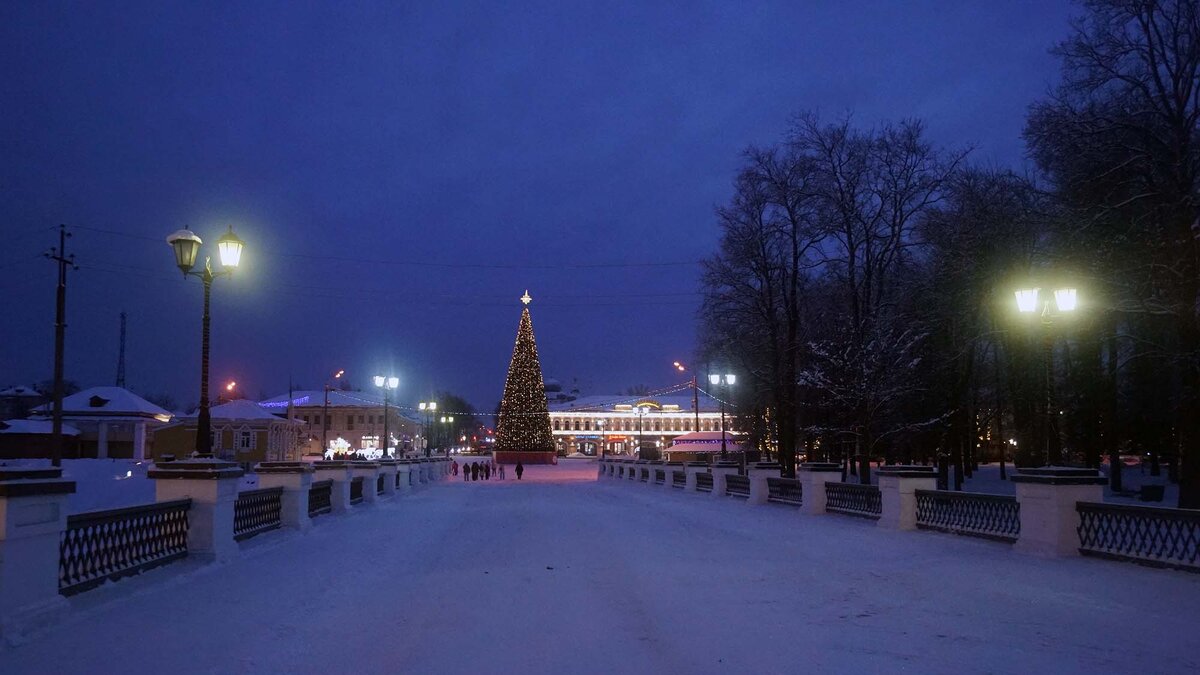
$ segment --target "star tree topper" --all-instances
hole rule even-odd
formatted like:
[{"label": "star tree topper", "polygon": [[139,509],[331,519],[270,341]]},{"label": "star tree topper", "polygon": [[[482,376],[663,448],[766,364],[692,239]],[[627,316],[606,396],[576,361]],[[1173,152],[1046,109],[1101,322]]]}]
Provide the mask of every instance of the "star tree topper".
[{"label": "star tree topper", "polygon": [[520,299],[524,305],[528,305],[533,300],[529,294],[527,288],[525,292]]}]

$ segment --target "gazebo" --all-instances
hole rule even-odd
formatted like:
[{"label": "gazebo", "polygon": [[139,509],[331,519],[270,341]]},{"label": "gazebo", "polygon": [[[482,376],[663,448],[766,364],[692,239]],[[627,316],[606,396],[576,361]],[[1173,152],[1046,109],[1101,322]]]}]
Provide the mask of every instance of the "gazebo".
[{"label": "gazebo", "polygon": [[[87,389],[63,398],[63,420],[79,430],[79,456],[94,456],[100,459],[112,457],[131,458],[140,462],[146,458],[147,431],[152,432],[170,422],[173,414],[122,387],[102,386]],[[48,403],[35,409],[34,416],[44,420],[50,417],[53,405]]]}]

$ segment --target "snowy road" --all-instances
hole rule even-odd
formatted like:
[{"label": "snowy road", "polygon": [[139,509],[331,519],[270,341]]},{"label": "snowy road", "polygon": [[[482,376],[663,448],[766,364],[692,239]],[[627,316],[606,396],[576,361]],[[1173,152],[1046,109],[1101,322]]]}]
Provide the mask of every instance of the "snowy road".
[{"label": "snowy road", "polygon": [[594,481],[593,462],[532,470],[524,482],[439,484],[402,499],[341,518],[321,517],[306,535],[270,533],[251,541],[239,561],[195,570],[183,563],[78,596],[70,619],[52,633],[0,652],[0,673],[507,673],[1088,672],[1198,673],[1195,627],[1200,624],[1200,576],[1092,560],[1046,561],[1013,554],[1006,545],[940,534],[880,532],[872,523],[842,516],[806,517],[787,507],[761,507],[643,486]]}]

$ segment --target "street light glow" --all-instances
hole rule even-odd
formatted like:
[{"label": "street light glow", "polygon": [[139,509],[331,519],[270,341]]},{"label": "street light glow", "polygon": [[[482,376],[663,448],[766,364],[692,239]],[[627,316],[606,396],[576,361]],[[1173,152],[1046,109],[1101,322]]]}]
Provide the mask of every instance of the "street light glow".
[{"label": "street light glow", "polygon": [[736,376],[733,374],[726,374],[725,377],[726,383],[729,385],[734,385],[736,381]]},{"label": "street light glow", "polygon": [[225,386],[226,390],[232,392],[236,386],[236,381],[231,381]]},{"label": "street light glow", "polygon": [[709,380],[710,384],[715,385],[720,384],[720,375],[716,374],[709,374]]},{"label": "street light glow", "polygon": [[1030,313],[1036,311],[1038,300],[1039,289],[1035,288],[1031,289],[1023,289],[1015,291],[1015,295],[1018,309],[1021,313]]},{"label": "street light glow", "polygon": [[237,237],[233,232],[231,226],[229,226],[227,232],[219,238],[217,243],[220,261],[223,266],[230,269],[238,268],[240,262],[240,258],[245,243]]},{"label": "street light glow", "polygon": [[1077,291],[1073,288],[1056,289],[1054,293],[1057,309],[1062,312],[1075,311],[1077,304]]}]

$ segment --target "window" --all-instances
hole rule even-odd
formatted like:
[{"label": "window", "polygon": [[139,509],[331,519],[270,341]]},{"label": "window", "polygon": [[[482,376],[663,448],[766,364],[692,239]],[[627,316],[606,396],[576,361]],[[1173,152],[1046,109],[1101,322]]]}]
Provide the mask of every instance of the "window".
[{"label": "window", "polygon": [[346,421],[347,422],[346,427],[347,430],[354,430],[354,417],[356,417],[352,414],[347,416]]},{"label": "window", "polygon": [[215,430],[211,432],[212,438],[211,444],[214,451],[221,449],[221,442],[222,434],[220,430]]},{"label": "window", "polygon": [[241,429],[238,433],[238,439],[237,446],[240,452],[248,452],[257,448],[257,435],[253,430],[247,429]]},{"label": "window", "polygon": [[302,418],[305,423],[309,423],[310,421],[310,419],[308,415],[303,415]]},{"label": "window", "polygon": [[358,417],[358,421],[360,424],[364,423],[364,417],[363,415],[359,415]]}]

